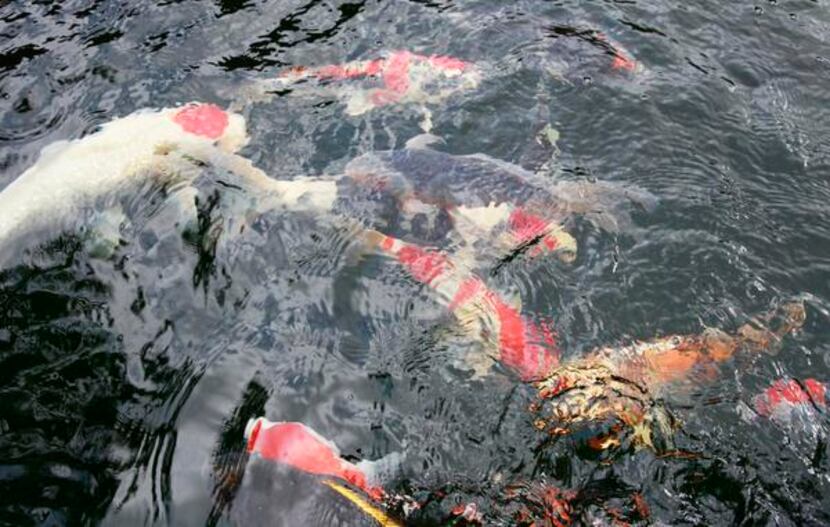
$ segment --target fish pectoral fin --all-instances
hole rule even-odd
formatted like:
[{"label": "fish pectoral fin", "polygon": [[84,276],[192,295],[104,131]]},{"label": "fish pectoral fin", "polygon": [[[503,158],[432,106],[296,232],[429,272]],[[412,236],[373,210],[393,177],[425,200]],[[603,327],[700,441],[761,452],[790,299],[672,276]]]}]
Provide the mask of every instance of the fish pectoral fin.
[{"label": "fish pectoral fin", "polygon": [[405,144],[405,149],[428,149],[435,144],[446,144],[445,140],[439,136],[427,132],[425,133],[419,134],[409,139]]},{"label": "fish pectoral fin", "polygon": [[456,224],[464,223],[468,229],[482,233],[482,235],[492,232],[497,226],[505,223],[508,219],[513,209],[506,203],[501,203],[497,204],[492,202],[485,206],[471,206],[461,205],[448,210]]},{"label": "fish pectoral fin", "polygon": [[480,350],[471,350],[464,356],[464,364],[468,369],[472,371],[472,380],[477,380],[485,377],[489,375],[493,367],[497,362],[494,358]]},{"label": "fish pectoral fin", "polygon": [[463,206],[447,209],[451,217],[454,227],[453,231],[457,234],[461,244],[471,248],[484,246],[492,254],[498,255],[509,254],[515,244],[514,240],[505,232],[498,232],[496,226],[504,222],[509,214],[509,207],[505,204],[482,207],[467,207]]}]

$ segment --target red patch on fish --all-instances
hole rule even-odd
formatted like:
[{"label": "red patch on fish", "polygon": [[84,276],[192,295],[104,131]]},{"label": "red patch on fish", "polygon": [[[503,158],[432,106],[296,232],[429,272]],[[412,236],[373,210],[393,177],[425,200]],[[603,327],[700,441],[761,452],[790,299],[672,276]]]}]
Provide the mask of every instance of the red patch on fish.
[{"label": "red patch on fish", "polygon": [[618,50],[617,50],[614,58],[611,65],[612,69],[623,70],[631,72],[636,71],[637,67],[637,62],[634,60],[623,54]]},{"label": "red patch on fish", "polygon": [[545,233],[548,226],[548,222],[536,215],[528,213],[522,208],[518,206],[511,214],[508,220],[508,224],[513,236],[521,243],[525,243]]},{"label": "red patch on fish", "polygon": [[457,58],[449,56],[431,56],[427,59],[431,65],[437,68],[449,71],[462,71],[470,66],[469,63]]},{"label": "red patch on fish", "polygon": [[387,236],[383,238],[383,239],[380,246],[383,250],[388,252],[391,251],[394,246],[394,239],[390,237]]},{"label": "red patch on fish", "polygon": [[381,59],[373,59],[366,63],[363,69],[363,73],[367,76],[375,76],[379,74],[383,69],[385,64],[385,60]]},{"label": "red patch on fish", "polygon": [[531,242],[536,238],[540,238],[540,243],[529,252],[530,256],[536,257],[545,250],[549,252],[554,250],[558,247],[558,242],[555,237],[547,235],[549,228],[549,222],[539,216],[526,212],[523,208],[519,207],[512,212],[508,220],[508,226],[513,236],[516,240],[518,244],[525,244]]},{"label": "red patch on fish", "polygon": [[375,59],[364,63],[360,63],[340,65],[332,65],[324,66],[316,70],[316,77],[323,79],[329,78],[342,79],[349,79],[358,78],[366,76],[374,76],[381,72],[385,61],[382,59]]},{"label": "red patch on fish", "polygon": [[547,399],[555,397],[569,390],[573,387],[573,380],[565,375],[561,375],[556,378],[556,384],[552,386],[548,386],[539,390],[539,397],[543,399]]},{"label": "red patch on fish", "polygon": [[[560,361],[553,330],[546,324],[536,325],[522,316],[518,310],[504,302],[496,292],[489,290],[484,282],[476,276],[472,276],[460,282],[447,308],[454,312],[474,299],[481,299],[483,305],[482,309],[489,309],[497,320],[499,361],[507,367],[515,371],[522,379],[527,381],[540,379],[549,373]],[[440,252],[427,250],[413,244],[405,244],[399,249],[395,250],[395,240],[386,236],[380,243],[381,249],[394,255],[416,280],[428,285],[439,278],[449,278],[452,266],[447,256]]]},{"label": "red patch on fish", "polygon": [[382,75],[385,88],[393,92],[400,93],[406,92],[409,87],[409,72],[411,60],[414,56],[406,51],[399,51],[393,53],[386,62],[384,66]]},{"label": "red patch on fish", "polygon": [[447,261],[446,256],[438,252],[432,251],[428,251],[414,245],[406,245],[397,252],[398,261],[403,264],[416,280],[429,285],[435,279],[445,272],[447,266]]},{"label": "red patch on fish", "polygon": [[221,137],[224,133],[229,123],[229,119],[227,113],[216,105],[210,104],[194,104],[186,106],[174,114],[172,120],[182,128],[185,132],[215,140]]},{"label": "red patch on fish", "polygon": [[805,387],[815,403],[821,406],[826,406],[827,402],[827,390],[826,385],[814,379],[808,379],[804,381]]},{"label": "red patch on fish", "polygon": [[494,308],[499,322],[499,359],[504,365],[513,370],[525,381],[531,381],[540,379],[547,375],[559,362],[559,357],[555,347],[555,341],[553,333],[550,329],[537,326],[525,318],[514,308],[505,303],[491,290],[488,294],[488,300]]},{"label": "red patch on fish", "polygon": [[383,86],[370,91],[369,96],[373,106],[382,106],[399,102],[406,94],[411,86],[412,63],[425,63],[437,71],[446,73],[462,71],[471,67],[471,63],[453,57],[436,55],[428,56],[414,53],[404,50],[392,51],[387,58],[383,58],[323,66],[316,68],[309,68],[302,66],[295,66],[279,74],[281,78],[294,78],[298,79],[310,76],[323,80],[348,80],[369,77],[380,77]]},{"label": "red patch on fish", "polygon": [[314,432],[303,424],[294,422],[273,423],[263,428],[263,420],[258,420],[251,433],[247,445],[248,452],[258,454],[263,458],[291,466],[306,473],[338,477],[363,490],[376,499],[383,495],[382,490],[369,485],[365,474],[356,466],[342,459],[334,449]]},{"label": "red patch on fish", "polygon": [[633,72],[637,70],[638,65],[637,61],[632,58],[620,47],[610,40],[607,36],[602,33],[598,33],[596,36],[601,41],[607,44],[614,57],[611,64],[611,69]]},{"label": "red patch on fish", "polygon": [[480,279],[473,277],[462,282],[453,297],[448,307],[449,310],[453,312],[463,306],[478,295],[478,294],[486,289],[485,285]]},{"label": "red patch on fish", "polygon": [[785,405],[814,404],[821,407],[826,407],[826,386],[815,379],[806,379],[803,385],[792,379],[785,380],[781,379],[772,384],[759,396],[754,401],[756,409],[761,415],[769,416],[780,406]]}]

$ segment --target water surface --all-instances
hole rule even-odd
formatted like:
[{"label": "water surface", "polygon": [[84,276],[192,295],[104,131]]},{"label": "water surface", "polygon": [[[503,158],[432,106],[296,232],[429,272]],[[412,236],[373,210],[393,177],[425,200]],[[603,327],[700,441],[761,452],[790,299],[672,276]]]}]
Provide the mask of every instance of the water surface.
[{"label": "water surface", "polygon": [[[299,214],[262,215],[240,230],[240,197],[208,177],[198,188],[196,220],[181,210],[180,190],[148,187],[122,204],[127,214],[117,245],[101,252],[76,232],[50,240],[0,277],[0,524],[199,525],[233,521],[234,482],[244,467],[241,430],[249,417],[302,421],[337,442],[344,454],[362,460],[406,451],[396,488],[447,486],[485,502],[495,474],[547,479],[560,487],[609,497],[643,494],[654,524],[817,524],[830,522],[827,414],[820,414],[818,438],[804,438],[804,431],[746,417],[746,405],[772,380],[783,377],[830,379],[830,230],[828,224],[830,133],[830,12],[825,2],[518,2],[71,1],[3,3],[0,10],[0,187],[34,164],[40,149],[56,140],[81,137],[117,115],[196,100],[226,105],[239,100],[242,87],[291,67],[373,58],[379,50],[409,49],[420,53],[453,55],[486,66],[481,87],[432,107],[433,132],[447,141],[439,148],[454,154],[485,153],[556,179],[592,178],[638,185],[660,197],[659,207],[616,235],[577,219],[571,226],[581,248],[576,263],[519,261],[497,273],[494,283],[521,296],[527,310],[553,316],[568,357],[596,347],[664,334],[700,332],[704,326],[732,328],[783,298],[807,297],[808,323],[776,353],[728,362],[714,382],[701,383],[666,402],[683,425],[675,441],[694,458],[664,458],[646,450],[624,452],[608,464],[580,454],[577,443],[564,440],[538,456],[523,411],[530,390],[504,371],[476,380],[456,365],[460,346],[450,318],[422,287],[389,261],[349,257],[350,233],[338,222]],[[370,150],[398,148],[419,132],[423,113],[414,106],[387,107],[353,118],[331,93],[298,90],[244,106],[252,140],[243,153],[276,179],[338,171],[351,159]],[[587,36],[604,32],[643,64],[634,76],[604,68],[608,50]],[[558,154],[540,146],[535,137],[547,124],[559,131]],[[273,523],[293,525],[288,508],[275,498]],[[579,519],[587,522],[596,513],[588,504]]]}]

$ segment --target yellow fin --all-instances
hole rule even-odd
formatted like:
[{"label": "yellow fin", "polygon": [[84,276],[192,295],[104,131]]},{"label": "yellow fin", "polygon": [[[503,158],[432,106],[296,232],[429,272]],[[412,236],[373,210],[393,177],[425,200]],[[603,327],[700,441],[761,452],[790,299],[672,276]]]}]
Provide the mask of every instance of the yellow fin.
[{"label": "yellow fin", "polygon": [[401,527],[401,525],[390,517],[380,509],[373,505],[357,493],[350,489],[342,485],[331,480],[324,480],[323,483],[324,484],[340,494],[358,507],[363,512],[378,522],[383,527]]},{"label": "yellow fin", "polygon": [[557,143],[561,136],[559,131],[553,127],[548,123],[539,133],[537,137],[540,142],[543,139],[547,141],[549,145],[553,147],[558,150]]}]

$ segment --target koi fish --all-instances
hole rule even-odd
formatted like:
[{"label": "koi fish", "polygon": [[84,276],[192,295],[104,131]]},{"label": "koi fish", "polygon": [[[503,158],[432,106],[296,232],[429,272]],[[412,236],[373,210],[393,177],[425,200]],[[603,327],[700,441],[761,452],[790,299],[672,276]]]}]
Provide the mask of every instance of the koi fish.
[{"label": "koi fish", "polygon": [[777,310],[757,317],[731,334],[711,328],[700,335],[676,335],[616,348],[601,348],[580,359],[563,365],[537,384],[539,401],[533,405],[536,427],[552,434],[567,434],[572,426],[602,420],[616,421],[611,434],[593,441],[593,445],[599,450],[621,444],[618,437],[625,431],[633,432],[633,438],[637,444],[654,448],[655,431],[669,444],[674,421],[664,407],[656,402],[666,387],[695,375],[704,380],[713,378],[717,373],[717,365],[726,361],[741,349],[761,353],[778,345],[783,337],[801,327],[805,319],[804,305],[800,301],[781,304]]},{"label": "koi fish", "polygon": [[[775,381],[752,399],[752,407],[759,417],[775,424],[788,438],[787,447],[792,448],[806,463],[813,464],[819,455],[826,450],[826,445],[822,438],[826,438],[828,433],[827,420],[827,413],[830,406],[830,387],[825,383],[813,378],[798,380],[791,378],[784,378]],[[754,420],[751,414],[745,414],[749,421]]]},{"label": "koi fish", "polygon": [[[548,49],[546,55],[555,57],[572,55],[581,58],[578,72],[584,76],[586,70],[609,68],[615,72],[630,75],[641,73],[644,69],[642,63],[636,60],[630,52],[603,32],[593,29],[568,26],[552,26],[547,28],[547,36],[557,39],[557,43],[553,49]],[[602,65],[592,64],[584,64],[585,61],[595,62],[594,57],[596,53],[586,55],[585,49],[575,49],[565,43],[574,40],[588,44],[593,49],[602,53]],[[565,79],[573,74],[575,66],[569,63],[559,67],[547,67],[557,77]],[[574,62],[572,56],[569,62]]]},{"label": "koi fish", "polygon": [[811,410],[826,410],[830,401],[830,393],[826,384],[812,378],[808,378],[801,382],[794,379],[780,379],[776,381],[753,399],[753,406],[758,414],[778,422],[786,423],[791,420],[793,412],[800,408],[807,408]]},{"label": "koi fish", "polygon": [[332,181],[309,178],[283,181],[272,179],[247,159],[234,154],[248,142],[245,120],[241,115],[224,110],[212,104],[191,103],[184,106],[154,110],[142,110],[102,125],[98,131],[80,139],[56,142],[43,149],[37,162],[0,192],[0,267],[9,262],[34,239],[42,239],[42,235],[53,235],[78,227],[86,211],[93,210],[103,221],[104,230],[115,231],[120,220],[117,211],[97,210],[113,204],[106,199],[136,189],[149,180],[169,183],[190,182],[211,167],[219,169],[228,177],[252,191],[250,195],[259,201],[259,207],[295,210],[331,211],[334,202],[336,187]]},{"label": "koi fish", "polygon": [[276,79],[266,82],[263,86],[286,87],[301,81],[313,80],[321,83],[364,80],[368,87],[339,91],[346,104],[346,114],[354,116],[361,115],[374,109],[393,104],[415,103],[423,105],[437,103],[459,92],[475,89],[480,83],[481,73],[475,64],[451,56],[433,55],[423,55],[404,50],[398,50],[376,59],[315,67],[296,66],[283,71]]},{"label": "koi fish", "polygon": [[611,64],[612,69],[624,72],[633,73],[638,73],[642,71],[643,67],[641,63],[634,59],[630,53],[618,43],[612,40],[603,33],[598,33],[597,38],[608,46],[610,52],[613,58]]},{"label": "koi fish", "polygon": [[348,208],[367,201],[384,201],[384,209],[370,220],[370,226],[393,236],[420,244],[446,245],[453,237],[469,249],[478,246],[475,262],[487,261],[495,255],[500,258],[526,251],[531,257],[553,252],[567,263],[574,260],[577,250],[576,241],[563,227],[566,218],[579,213],[606,230],[615,232],[632,222],[626,204],[630,202],[651,211],[658,201],[652,194],[636,187],[607,182],[549,181],[518,166],[480,154],[457,156],[419,146],[397,150],[373,152],[362,155],[347,164],[341,184],[340,208],[348,215]]},{"label": "koi fish", "polygon": [[537,323],[521,314],[520,310],[487,286],[484,281],[453,262],[447,254],[402,241],[370,229],[365,234],[368,243],[401,264],[415,280],[427,286],[437,294],[437,298],[457,319],[461,328],[474,339],[482,342],[489,355],[515,373],[523,380],[530,381],[542,378],[559,363],[559,354],[556,343],[555,333],[550,323]]},{"label": "koi fish", "polygon": [[373,462],[364,461],[354,464],[342,458],[336,445],[307,426],[296,422],[272,422],[264,418],[251,419],[245,429],[246,448],[248,453],[273,461],[290,466],[309,474],[337,478],[359,489],[375,500],[381,500],[385,494],[379,482],[380,477],[393,466],[400,464],[400,455],[394,454]]},{"label": "koi fish", "polygon": [[47,229],[61,229],[76,221],[84,208],[91,206],[101,197],[115,192],[150,176],[146,168],[153,166],[160,168],[155,173],[175,178],[176,167],[160,165],[173,158],[166,156],[173,150],[189,154],[213,151],[230,154],[244,146],[248,140],[243,116],[226,112],[213,104],[189,104],[184,106],[159,110],[142,110],[102,125],[98,131],[81,139],[57,142],[43,149],[37,162],[0,192],[0,242],[6,260],[14,255],[13,244],[26,242],[27,235]]},{"label": "koi fish", "polygon": [[699,335],[676,335],[634,344],[620,348],[603,348],[592,353],[587,360],[611,363],[615,371],[626,378],[635,379],[653,392],[666,385],[687,378],[691,373],[700,372],[704,378],[714,373],[711,368],[729,359],[741,349],[756,352],[766,351],[778,345],[783,337],[801,327],[806,315],[803,303],[798,301],[784,303],[770,312],[759,316],[738,328],[733,335],[718,329],[709,328]]}]

